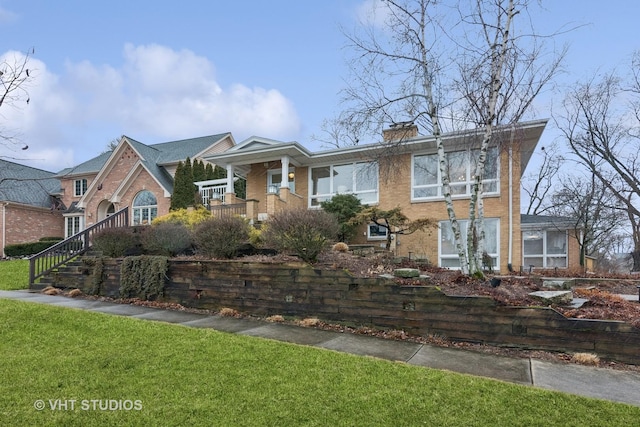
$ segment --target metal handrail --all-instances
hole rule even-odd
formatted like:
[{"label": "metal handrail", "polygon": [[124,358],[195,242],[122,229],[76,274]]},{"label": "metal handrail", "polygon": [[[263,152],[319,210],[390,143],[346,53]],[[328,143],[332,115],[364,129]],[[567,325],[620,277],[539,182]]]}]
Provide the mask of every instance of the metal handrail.
[{"label": "metal handrail", "polygon": [[85,252],[91,247],[93,235],[107,228],[122,227],[129,227],[129,208],[125,207],[112,215],[52,246],[29,258],[30,263],[29,270],[29,285],[32,286],[38,278],[40,278],[53,270]]}]

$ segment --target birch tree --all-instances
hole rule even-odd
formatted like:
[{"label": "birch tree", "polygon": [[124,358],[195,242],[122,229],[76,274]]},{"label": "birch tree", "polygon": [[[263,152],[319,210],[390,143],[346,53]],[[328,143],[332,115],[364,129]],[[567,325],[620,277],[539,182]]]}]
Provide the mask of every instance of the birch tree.
[{"label": "birch tree", "polygon": [[[484,232],[483,188],[482,184],[489,145],[497,143],[496,129],[506,129],[511,132],[517,132],[517,123],[530,111],[534,100],[556,75],[566,51],[553,52],[545,46],[544,39],[537,36],[528,19],[529,0],[436,1],[432,0],[386,0],[377,2],[374,19],[352,34],[347,34],[350,49],[354,55],[350,65],[352,73],[351,84],[344,92],[348,106],[339,119],[362,133],[380,130],[385,124],[403,121],[414,122],[435,137],[442,180],[442,189],[463,273],[481,276]],[[443,133],[452,130],[474,130],[480,141],[467,217],[467,241],[462,241],[462,233],[453,205],[447,151],[442,138]],[[395,145],[387,143],[386,152],[391,152]]]}]

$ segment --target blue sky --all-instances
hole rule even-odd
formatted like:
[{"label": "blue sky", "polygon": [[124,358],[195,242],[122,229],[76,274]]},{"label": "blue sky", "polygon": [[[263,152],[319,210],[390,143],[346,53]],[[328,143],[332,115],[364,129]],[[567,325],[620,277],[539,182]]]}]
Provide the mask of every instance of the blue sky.
[{"label": "blue sky", "polygon": [[[1,56],[35,47],[31,66],[38,76],[30,90],[31,104],[2,110],[1,127],[18,131],[29,150],[10,151],[0,146],[0,156],[54,172],[88,159],[105,150],[109,142],[124,134],[147,144],[231,131],[238,142],[252,135],[287,141],[295,140],[315,151],[322,146],[311,137],[319,134],[322,121],[336,115],[340,110],[339,93],[347,76],[343,37],[339,27],[354,28],[359,14],[371,0],[283,0],[189,1],[173,2],[118,0],[103,2],[80,0],[0,0]],[[558,38],[557,43],[570,42],[571,48],[562,82],[569,84],[599,69],[605,70],[626,65],[633,50],[639,49],[636,26],[640,5],[636,0],[610,1],[607,8],[592,0],[545,1],[546,10],[535,16],[536,26],[543,32],[562,27],[583,26]],[[537,104],[537,118],[550,116],[550,101],[557,102],[557,96],[549,93]],[[543,144],[555,136],[550,128],[543,138]]]}]

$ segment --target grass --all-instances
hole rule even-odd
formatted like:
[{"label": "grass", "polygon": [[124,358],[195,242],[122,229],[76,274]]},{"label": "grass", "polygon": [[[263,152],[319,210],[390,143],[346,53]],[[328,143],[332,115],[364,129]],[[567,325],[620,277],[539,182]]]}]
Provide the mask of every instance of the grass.
[{"label": "grass", "polygon": [[11,290],[28,289],[29,285],[28,281],[29,273],[29,260],[9,260],[7,261],[0,261],[0,290]]},{"label": "grass", "polygon": [[[504,426],[577,426],[594,425],[623,426],[634,425],[640,417],[640,408],[458,374],[256,338],[122,317],[26,302],[0,299],[0,419],[4,426],[38,425],[92,426],[113,425],[294,426]],[[101,401],[104,406],[133,405],[136,400],[142,409],[100,410],[100,403],[93,409],[91,400]],[[58,400],[66,402],[66,410],[50,409]],[[40,399],[46,408],[37,411],[33,406]]]}]

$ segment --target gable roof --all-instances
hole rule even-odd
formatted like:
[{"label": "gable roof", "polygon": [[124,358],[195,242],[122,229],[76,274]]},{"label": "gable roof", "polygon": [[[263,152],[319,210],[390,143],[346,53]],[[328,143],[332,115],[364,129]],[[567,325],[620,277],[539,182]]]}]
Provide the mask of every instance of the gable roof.
[{"label": "gable roof", "polygon": [[52,206],[51,196],[60,193],[60,184],[54,173],[8,161],[0,159],[0,202],[11,202],[38,207],[49,208]]}]

